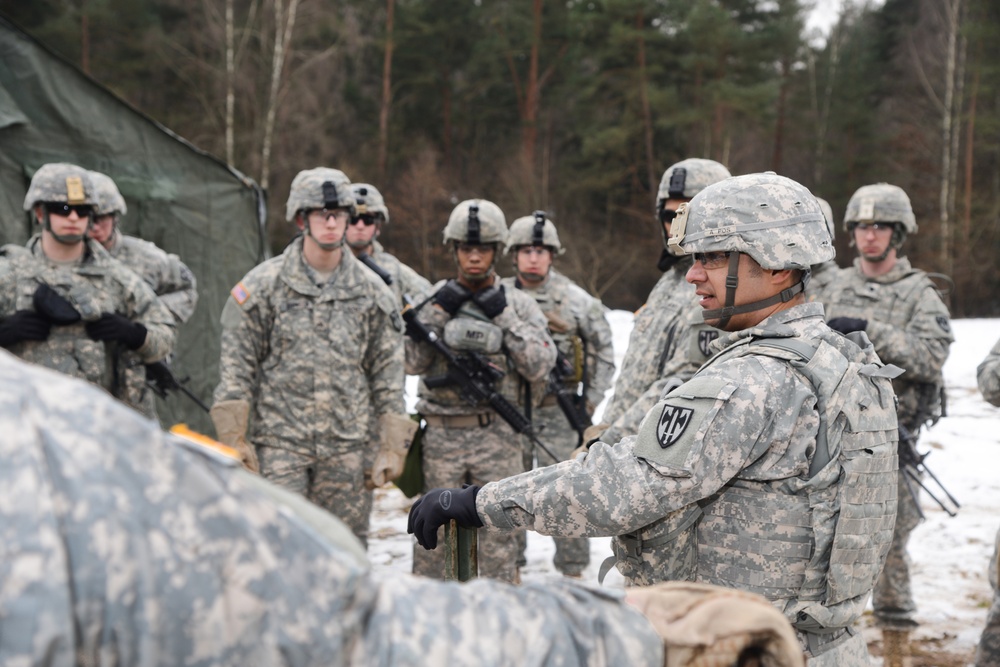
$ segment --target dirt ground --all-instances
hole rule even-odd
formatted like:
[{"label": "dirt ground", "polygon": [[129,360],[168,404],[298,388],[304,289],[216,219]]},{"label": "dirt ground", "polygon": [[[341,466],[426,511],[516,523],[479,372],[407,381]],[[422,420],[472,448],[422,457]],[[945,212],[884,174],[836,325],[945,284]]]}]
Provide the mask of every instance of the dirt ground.
[{"label": "dirt ground", "polygon": [[[972,664],[974,659],[974,650],[956,652],[952,643],[948,642],[946,638],[935,638],[929,639],[919,638],[911,644],[912,667],[966,667]],[[882,647],[881,640],[868,642],[869,651],[874,658],[880,659],[882,655]]]}]

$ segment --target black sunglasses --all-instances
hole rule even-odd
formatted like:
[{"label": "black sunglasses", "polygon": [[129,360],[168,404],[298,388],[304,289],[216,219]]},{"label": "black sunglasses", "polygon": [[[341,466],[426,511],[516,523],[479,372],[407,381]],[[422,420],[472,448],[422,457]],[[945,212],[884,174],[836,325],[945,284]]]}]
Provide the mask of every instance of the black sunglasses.
[{"label": "black sunglasses", "polygon": [[664,207],[659,213],[659,219],[661,223],[670,223],[675,219],[677,215],[677,211],[669,209]]},{"label": "black sunglasses", "polygon": [[63,217],[69,216],[70,212],[75,211],[80,218],[87,217],[94,211],[92,205],[72,205],[64,203],[46,203],[45,206],[47,211],[51,214],[55,214]]},{"label": "black sunglasses", "polygon": [[351,219],[351,224],[356,224],[360,222],[366,226],[370,226],[375,224],[377,220],[374,216],[368,215],[358,215]]}]

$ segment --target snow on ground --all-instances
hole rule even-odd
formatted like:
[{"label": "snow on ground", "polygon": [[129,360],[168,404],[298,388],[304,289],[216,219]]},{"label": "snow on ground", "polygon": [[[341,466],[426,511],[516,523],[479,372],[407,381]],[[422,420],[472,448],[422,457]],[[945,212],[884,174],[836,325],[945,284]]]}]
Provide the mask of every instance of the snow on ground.
[{"label": "snow on ground", "polygon": [[[957,517],[950,517],[922,493],[922,508],[927,518],[912,534],[910,545],[914,591],[921,625],[916,637],[935,641],[957,652],[971,651],[978,640],[992,596],[987,579],[987,567],[1000,519],[1000,410],[983,401],[976,387],[976,368],[1000,336],[1000,319],[953,320],[956,339],[944,370],[947,387],[948,416],[921,436],[918,449],[931,452],[925,462],[962,505]],[[368,555],[378,571],[410,572],[412,539],[405,531],[410,500],[394,489],[377,491]],[[558,575],[551,563],[554,550],[552,539],[529,532],[526,569],[522,570],[522,579],[535,581]],[[609,316],[614,334],[616,363],[620,365],[632,326],[632,313],[611,310]],[[591,563],[583,579],[596,583],[600,563],[610,554],[609,538],[591,539]],[[605,586],[621,587],[624,579],[613,568],[605,580]],[[869,641],[878,637],[867,615],[862,624]],[[415,378],[408,378],[409,405],[412,410]],[[598,418],[604,405],[598,407]]]}]

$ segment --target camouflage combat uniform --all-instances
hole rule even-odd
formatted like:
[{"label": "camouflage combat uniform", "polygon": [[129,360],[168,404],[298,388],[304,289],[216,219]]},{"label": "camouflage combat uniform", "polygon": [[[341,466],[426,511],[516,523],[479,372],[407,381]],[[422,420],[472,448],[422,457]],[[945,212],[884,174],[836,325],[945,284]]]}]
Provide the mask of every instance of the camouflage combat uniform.
[{"label": "camouflage combat uniform", "polygon": [[[616,535],[615,550],[619,567],[632,585],[667,579],[689,579],[757,592],[768,598],[799,630],[801,643],[814,656],[809,665],[854,665],[867,654],[862,637],[848,628],[863,612],[877,569],[872,569],[868,583],[853,580],[854,570],[830,562],[834,530],[840,531],[831,499],[844,491],[839,466],[826,465],[818,474],[811,471],[821,419],[815,405],[825,397],[788,361],[755,351],[748,342],[764,339],[823,342],[818,352],[825,368],[840,364],[844,359],[867,364],[874,358],[824,325],[819,304],[802,304],[777,313],[751,329],[724,335],[715,345],[725,349],[686,383],[673,391],[650,412],[636,437],[628,437],[613,446],[595,442],[586,457],[486,485],[478,493],[476,508],[485,526],[511,530],[526,528],[553,535]],[[886,379],[878,392],[882,405],[869,405],[867,426],[879,441],[868,501],[878,505],[868,516],[856,545],[876,564],[888,545],[895,507],[895,488],[888,481],[895,464],[895,419],[892,394]],[[826,421],[832,449],[838,442],[843,423]],[[811,624],[834,629],[830,634],[805,633]]]},{"label": "camouflage combat uniform", "polygon": [[[124,235],[115,227],[107,249],[108,253],[141,277],[153,290],[159,299],[173,315],[177,326],[184,324],[193,315],[198,299],[196,277],[177,255],[167,253],[152,243],[135,237]],[[150,417],[156,417],[154,393],[146,385],[145,366],[131,355],[126,381],[128,388],[126,402]]]},{"label": "camouflage combat uniform", "polygon": [[[943,386],[942,369],[953,339],[948,310],[925,272],[912,268],[908,259],[902,256],[888,273],[875,277],[866,277],[861,270],[860,258],[855,259],[854,266],[842,269],[819,298],[824,304],[828,321],[839,316],[867,319],[866,332],[882,362],[902,367],[906,373],[892,381],[899,402],[898,413],[899,424],[915,434],[927,420],[939,418],[941,405],[936,391]],[[921,519],[900,471],[899,476],[899,507],[894,536],[883,573],[875,588],[873,603],[877,622],[884,627],[906,629],[916,626],[915,614],[916,608],[910,585],[909,559],[906,550],[910,534]]]},{"label": "camouflage combat uniform", "polygon": [[[655,303],[652,296],[636,317],[637,322],[642,319],[643,330],[638,335],[633,331],[612,400],[603,420],[611,425],[601,436],[602,441],[612,443],[638,432],[639,425],[649,410],[666,392],[688,380],[712,356],[711,345],[719,336],[720,331],[704,323],[703,315],[692,285],[674,287],[676,297],[665,304]],[[642,384],[648,382],[648,387],[637,396],[633,397]],[[690,263],[684,262],[675,271],[686,271]],[[663,332],[657,337],[654,332]]]},{"label": "camouflage combat uniform", "polygon": [[251,404],[251,425],[248,439],[256,448],[262,475],[279,485],[300,493],[344,520],[365,543],[373,493],[365,489],[364,476],[376,453],[368,447],[371,405],[379,415],[403,412],[403,372],[402,325],[390,291],[348,252],[344,252],[337,268],[325,283],[304,260],[300,236],[280,255],[256,267],[234,287],[224,309],[219,383],[213,401],[246,400]]},{"label": "camouflage combat uniform", "polygon": [[[11,352],[25,360],[89,381],[104,388],[117,398],[125,400],[127,395],[125,377],[128,360],[133,359],[137,363],[150,363],[163,359],[170,353],[175,339],[174,318],[140,277],[115,260],[96,242],[87,239],[81,262],[69,265],[59,265],[48,260],[43,253],[40,235],[30,238],[26,247],[6,245],[0,251],[0,318],[21,310],[33,310],[32,297],[40,284],[47,284],[72,304],[81,315],[81,322],[64,326],[53,326],[47,341],[21,341],[10,348]],[[117,313],[145,326],[147,333],[144,344],[133,352],[118,344],[93,340],[86,334],[85,325],[99,318],[104,313]]]},{"label": "camouflage combat uniform", "polygon": [[513,587],[481,579],[461,586],[405,576],[374,575],[361,548],[340,522],[301,499],[242,470],[236,462],[206,448],[165,433],[127,408],[112,403],[85,385],[21,363],[0,350],[0,455],[0,488],[4,489],[0,503],[0,619],[0,661],[5,665],[88,665],[109,663],[153,667],[191,666],[324,667],[335,665],[448,665],[455,667],[586,664],[595,667],[623,664],[656,667],[664,664],[662,640],[638,610],[621,603],[621,594],[558,582]]},{"label": "camouflage combat uniform", "polygon": [[[428,343],[417,343],[408,337],[405,341],[407,374],[420,375],[417,410],[428,423],[421,443],[425,489],[469,483],[480,484],[514,475],[524,470],[523,440],[488,404],[473,406],[462,399],[453,387],[429,388],[423,380],[443,375],[447,369],[444,359]],[[546,320],[533,299],[519,290],[506,290],[507,307],[491,321],[472,301],[464,303],[453,319],[446,311],[429,304],[419,311],[418,318],[461,354],[460,341],[467,338],[461,333],[471,327],[493,327],[502,330],[502,348],[485,356],[507,373],[497,386],[498,392],[523,411],[526,385],[533,382],[532,395],[538,397],[556,358],[556,348],[546,329]],[[479,538],[479,575],[511,582],[517,578],[518,543],[515,535],[483,532]],[[444,553],[425,550],[414,544],[413,573],[439,578],[443,577]],[[433,290],[442,288],[443,280]]]},{"label": "camouflage combat uniform", "polygon": [[[989,568],[989,580],[994,592],[992,604],[989,610],[985,627],[978,645],[975,663],[976,667],[994,667],[1000,664],[1000,586],[998,586],[998,568],[1000,568],[1000,531],[998,531],[993,555]],[[1000,341],[998,341],[984,361],[978,366],[977,375],[979,388],[984,398],[992,404],[1000,407]]]},{"label": "camouflage combat uniform", "polygon": [[[560,351],[574,366],[574,376],[565,380],[570,393],[576,394],[579,382],[585,382],[585,394],[583,398],[589,406],[588,414],[603,400],[606,390],[610,388],[614,371],[614,356],[612,334],[602,303],[555,269],[551,269],[543,285],[529,290],[513,277],[504,278],[501,282],[509,292],[519,288],[534,299],[549,322],[549,333]],[[532,411],[532,422],[541,439],[552,452],[565,461],[579,445],[579,435],[571,426],[557,402],[555,394],[546,394],[539,406]],[[578,577],[589,564],[589,540],[585,538],[557,538],[554,565],[562,573]],[[538,465],[548,465],[552,462],[545,453],[538,453]]]}]

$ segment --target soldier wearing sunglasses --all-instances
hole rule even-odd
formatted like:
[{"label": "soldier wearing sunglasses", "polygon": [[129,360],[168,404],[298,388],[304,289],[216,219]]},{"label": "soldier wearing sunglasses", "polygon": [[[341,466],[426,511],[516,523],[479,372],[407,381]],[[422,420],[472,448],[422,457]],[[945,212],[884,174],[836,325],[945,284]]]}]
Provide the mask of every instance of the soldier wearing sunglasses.
[{"label": "soldier wearing sunglasses", "polygon": [[658,266],[664,273],[651,292],[645,304],[636,314],[628,348],[614,387],[614,393],[603,416],[603,424],[588,429],[587,441],[600,437],[604,442],[615,442],[626,435],[636,433],[642,419],[664,392],[669,383],[678,383],[691,376],[710,355],[709,344],[718,336],[717,331],[703,324],[700,310],[694,298],[694,288],[683,279],[691,259],[674,255],[667,247],[671,224],[680,205],[688,201],[705,188],[730,176],[729,170],[719,163],[709,159],[689,158],[673,165],[663,173],[656,201],[656,211],[663,247]]},{"label": "soldier wearing sunglasses", "polygon": [[415,302],[432,287],[430,282],[385,250],[378,240],[384,225],[388,225],[390,219],[389,212],[382,195],[373,185],[362,183],[355,183],[351,186],[356,202],[357,212],[352,218],[346,231],[346,243],[354,255],[361,260],[387,284],[396,296],[399,307],[403,307],[403,295],[410,296]]},{"label": "soldier wearing sunglasses", "polygon": [[79,166],[62,163],[44,164],[33,177],[24,201],[24,208],[41,228],[24,247],[6,245],[0,251],[0,345],[23,359],[100,385],[118,399],[126,398],[125,356],[135,355],[143,363],[154,363],[168,356],[175,339],[174,318],[143,279],[115,260],[97,243],[87,238],[98,201],[91,174]]}]

